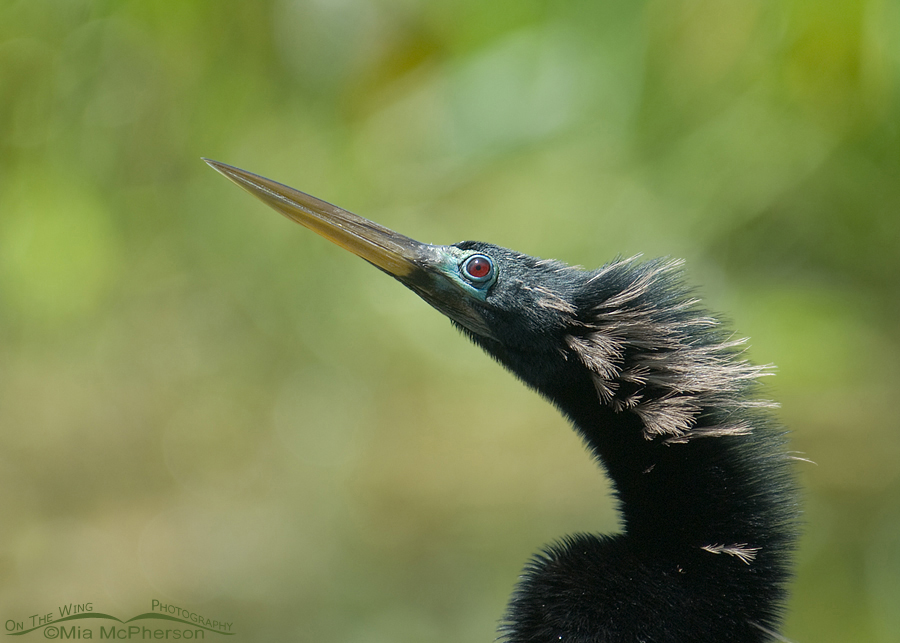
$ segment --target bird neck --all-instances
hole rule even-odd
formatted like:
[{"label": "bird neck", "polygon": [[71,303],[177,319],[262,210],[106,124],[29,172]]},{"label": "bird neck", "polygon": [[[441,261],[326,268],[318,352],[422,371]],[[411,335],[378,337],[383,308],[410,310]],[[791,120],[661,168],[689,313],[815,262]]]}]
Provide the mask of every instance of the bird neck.
[{"label": "bird neck", "polygon": [[528,312],[502,341],[469,333],[472,338],[527,384],[549,399],[568,417],[612,482],[622,519],[622,533],[611,536],[579,535],[551,545],[529,563],[510,606],[505,629],[509,643],[563,640],[579,643],[630,641],[758,642],[768,639],[767,631],[777,629],[789,577],[791,552],[796,536],[796,492],[782,431],[773,421],[768,403],[759,399],[756,381],[766,371],[743,360],[739,345],[707,315],[681,284],[677,263],[620,261],[575,279],[568,286],[559,280],[573,275],[556,269],[547,283],[520,289]]},{"label": "bird neck", "polygon": [[[639,388],[626,373],[642,357],[628,354],[618,369],[605,371],[607,378],[598,383],[598,369],[572,363],[578,359],[555,350],[516,352],[481,339],[480,343],[528,385],[542,394],[568,417],[610,479],[618,503],[625,537],[656,547],[723,548],[742,557],[744,544],[750,557],[768,547],[782,552],[793,542],[796,502],[791,460],[785,451],[784,431],[771,418],[770,405],[758,401],[755,381],[761,369],[736,361],[732,349],[723,344],[709,344],[720,351],[720,359],[709,358],[710,349],[698,347],[722,373],[707,372],[698,381],[665,380],[666,374],[648,373]],[[738,379],[732,390],[711,390],[722,382]],[[635,404],[624,401],[630,398],[640,398]],[[611,397],[602,391],[615,390]]]},{"label": "bird neck", "polygon": [[611,536],[577,535],[551,545],[530,562],[511,601],[503,628],[507,643],[559,640],[587,643],[598,641],[670,641],[762,643],[779,627],[790,571],[790,560],[795,538],[796,502],[792,478],[780,431],[761,413],[741,413],[751,430],[732,435],[714,431],[726,418],[714,408],[702,408],[694,428],[701,431],[689,439],[671,440],[663,436],[647,437],[645,421],[633,410],[614,409],[598,399],[591,376],[579,378],[558,378],[553,385],[543,382],[543,392],[566,414],[611,479],[623,521],[622,533]]},{"label": "bird neck", "polygon": [[[710,435],[671,440],[671,436],[647,436],[645,422],[637,412],[614,409],[590,395],[592,381],[571,385],[557,394],[554,401],[570,419],[611,480],[622,518],[624,534],[649,546],[690,548],[746,545],[748,550],[760,548],[763,542],[772,540],[774,530],[784,517],[779,505],[784,499],[790,478],[788,460],[783,454],[783,439],[770,427],[764,414],[745,414],[746,432],[733,435]],[[695,431],[721,426],[723,418],[713,409],[703,409],[693,427]]]}]

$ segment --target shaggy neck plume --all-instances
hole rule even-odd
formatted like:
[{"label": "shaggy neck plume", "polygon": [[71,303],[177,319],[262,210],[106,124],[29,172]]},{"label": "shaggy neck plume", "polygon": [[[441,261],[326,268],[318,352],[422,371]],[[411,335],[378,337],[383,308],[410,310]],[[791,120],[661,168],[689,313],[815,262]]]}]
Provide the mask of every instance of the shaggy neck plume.
[{"label": "shaggy neck plume", "polygon": [[[505,633],[509,642],[638,640],[667,641],[763,641],[779,622],[794,540],[796,507],[789,456],[785,454],[783,434],[770,417],[772,404],[758,397],[757,379],[768,371],[741,358],[742,340],[733,340],[682,286],[678,263],[619,261],[584,276],[564,297],[558,289],[530,286],[536,305],[555,310],[563,320],[555,332],[555,350],[526,354],[507,347],[485,346],[503,363],[556,404],[568,416],[611,478],[623,521],[623,532],[613,537],[575,536],[549,548],[531,562],[509,609]],[[621,610],[638,615],[619,623],[615,614]],[[665,631],[656,632],[652,622],[667,623]],[[721,626],[707,633],[709,618]],[[579,615],[563,623],[558,614]],[[534,369],[534,360],[542,360],[544,369]]]}]

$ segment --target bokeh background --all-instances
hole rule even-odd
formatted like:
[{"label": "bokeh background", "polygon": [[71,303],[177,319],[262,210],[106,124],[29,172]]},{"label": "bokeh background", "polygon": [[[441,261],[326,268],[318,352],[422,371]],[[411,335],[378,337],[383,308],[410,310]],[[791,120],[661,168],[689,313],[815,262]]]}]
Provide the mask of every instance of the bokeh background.
[{"label": "bokeh background", "polygon": [[0,621],[20,620],[76,602],[125,618],[147,611],[153,598],[233,623],[239,640],[368,643],[490,641],[523,563],[541,544],[573,531],[614,531],[617,526],[607,485],[561,417],[458,335],[443,317],[370,266],[265,208],[204,165],[203,155],[281,180],[424,241],[448,243],[472,237],[593,268],[618,255],[680,256],[707,303],[752,339],[751,358],[780,367],[767,384],[798,449],[817,464],[797,465],[806,491],[806,528],[785,635],[802,643],[900,642],[900,129],[900,1],[743,0],[546,1],[304,0],[169,2],[61,0],[0,0]]}]

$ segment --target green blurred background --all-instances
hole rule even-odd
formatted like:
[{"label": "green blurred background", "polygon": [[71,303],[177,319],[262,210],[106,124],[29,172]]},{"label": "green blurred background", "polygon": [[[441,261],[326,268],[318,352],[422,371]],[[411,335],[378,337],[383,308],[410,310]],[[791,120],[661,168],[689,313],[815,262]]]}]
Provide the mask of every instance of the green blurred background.
[{"label": "green blurred background", "polygon": [[797,449],[816,463],[797,466],[806,490],[806,527],[785,635],[799,642],[900,642],[900,324],[900,1],[663,0],[596,2],[371,0],[161,1],[0,0],[0,620],[21,619],[76,601],[123,618],[148,610],[154,597],[233,624],[240,640],[363,643],[490,641],[523,563],[541,544],[573,531],[614,531],[617,526],[608,488],[561,417],[457,334],[443,317],[370,266],[265,208],[201,163],[203,155],[273,177],[429,243],[479,239],[593,268],[618,255],[681,256],[707,304],[752,338],[751,358],[780,367],[767,384]]}]

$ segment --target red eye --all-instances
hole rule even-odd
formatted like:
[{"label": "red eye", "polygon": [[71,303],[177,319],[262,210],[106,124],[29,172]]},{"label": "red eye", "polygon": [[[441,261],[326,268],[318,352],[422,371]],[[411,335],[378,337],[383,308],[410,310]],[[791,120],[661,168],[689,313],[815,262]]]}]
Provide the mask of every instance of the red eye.
[{"label": "red eye", "polygon": [[463,265],[463,271],[466,277],[475,282],[484,282],[491,278],[494,271],[494,267],[491,259],[484,255],[480,255],[476,254],[469,257]]}]

